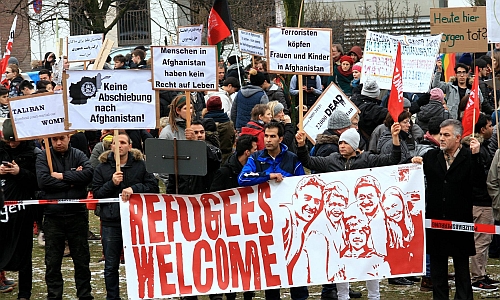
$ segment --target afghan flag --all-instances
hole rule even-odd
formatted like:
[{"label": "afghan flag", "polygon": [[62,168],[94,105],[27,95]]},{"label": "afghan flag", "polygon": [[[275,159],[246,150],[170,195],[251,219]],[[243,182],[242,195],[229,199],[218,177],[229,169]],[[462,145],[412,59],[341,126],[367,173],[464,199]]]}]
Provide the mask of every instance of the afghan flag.
[{"label": "afghan flag", "polygon": [[480,101],[479,97],[480,89],[479,91],[478,74],[478,67],[476,66],[475,70],[475,74],[472,88],[469,97],[464,113],[462,120],[463,130],[463,136],[469,135],[473,133],[475,124],[478,120],[480,111],[479,106]]},{"label": "afghan flag", "polygon": [[456,54],[454,53],[447,53],[441,55],[443,73],[444,75],[445,82],[448,82],[452,76],[455,76],[454,68],[455,66],[456,58]]},{"label": "afghan flag", "polygon": [[404,103],[403,92],[402,70],[401,53],[401,44],[398,42],[397,50],[394,69],[393,74],[391,90],[388,103],[388,110],[394,121],[394,122],[398,122],[399,115],[403,110]]},{"label": "afghan flag", "polygon": [[232,21],[227,0],[215,0],[208,19],[208,30],[207,39],[209,45],[215,45],[231,35],[231,32],[233,29]]}]

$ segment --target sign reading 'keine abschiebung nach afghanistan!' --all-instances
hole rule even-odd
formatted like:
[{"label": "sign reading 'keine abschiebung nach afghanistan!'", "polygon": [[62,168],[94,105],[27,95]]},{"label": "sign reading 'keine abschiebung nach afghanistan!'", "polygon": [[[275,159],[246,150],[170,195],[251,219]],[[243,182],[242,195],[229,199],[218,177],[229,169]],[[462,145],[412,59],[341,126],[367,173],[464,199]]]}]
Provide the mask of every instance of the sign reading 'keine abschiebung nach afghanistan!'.
[{"label": "sign reading 'keine abschiebung nach afghanistan!'", "polygon": [[332,30],[328,29],[296,28],[268,28],[268,50],[267,54],[268,62],[268,71],[273,73],[308,74],[318,74],[331,75],[333,72],[333,68],[331,56]]},{"label": "sign reading 'keine abschiebung nach afghanistan!'", "polygon": [[158,90],[172,90],[195,91],[213,91],[217,90],[217,52],[215,46],[173,46],[169,47],[151,47],[152,51],[153,67],[153,89]]},{"label": "sign reading 'keine abschiebung nach afghanistan!'", "polygon": [[66,84],[67,102],[67,119],[69,123],[69,129],[151,129],[156,127],[156,100],[155,93],[151,88],[151,72],[147,70],[94,70],[90,71],[68,71]]}]

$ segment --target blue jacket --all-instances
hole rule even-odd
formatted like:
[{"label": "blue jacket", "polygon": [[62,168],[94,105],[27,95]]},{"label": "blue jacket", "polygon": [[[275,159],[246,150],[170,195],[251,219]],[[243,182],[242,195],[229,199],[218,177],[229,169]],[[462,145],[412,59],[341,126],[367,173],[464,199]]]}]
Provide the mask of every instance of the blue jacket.
[{"label": "blue jacket", "polygon": [[241,88],[233,102],[231,109],[231,119],[235,125],[236,129],[239,130],[243,127],[250,121],[251,117],[251,112],[254,106],[258,104],[267,104],[269,101],[267,95],[261,87],[251,85],[247,85]]},{"label": "blue jacket", "polygon": [[280,173],[285,177],[305,175],[303,167],[297,156],[293,153],[288,151],[288,147],[284,144],[280,144],[281,150],[280,154],[274,159],[268,154],[266,149],[255,152],[247,161],[238,177],[238,182],[240,186],[250,186],[259,184],[270,180],[270,173]]}]

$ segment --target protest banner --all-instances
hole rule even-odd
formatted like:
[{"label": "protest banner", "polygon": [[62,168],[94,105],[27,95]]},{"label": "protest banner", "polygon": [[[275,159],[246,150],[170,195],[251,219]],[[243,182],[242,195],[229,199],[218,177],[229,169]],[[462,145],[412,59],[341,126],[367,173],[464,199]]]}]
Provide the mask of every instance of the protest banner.
[{"label": "protest banner", "polygon": [[183,46],[201,46],[202,35],[203,29],[203,24],[199,24],[201,25],[185,26],[179,26],[178,29],[177,40],[177,44]]},{"label": "protest banner", "polygon": [[300,28],[292,28],[279,27],[275,28],[268,28],[267,33],[268,48],[267,53],[268,70],[270,73],[289,74],[304,74],[331,75],[333,72],[333,60],[331,59],[332,29]]},{"label": "protest banner", "polygon": [[31,96],[26,96],[11,98],[9,102],[10,113],[15,136],[17,141],[36,139],[34,138],[48,137],[71,133],[75,131],[64,130],[65,118],[63,99],[63,94],[58,94],[48,93],[46,94],[39,94]]},{"label": "protest banner", "polygon": [[265,55],[265,48],[264,35],[250,30],[238,29],[238,39],[240,52],[247,53],[252,55],[263,56]]},{"label": "protest banner", "polygon": [[133,194],[128,202],[120,202],[128,295],[131,299],[179,297],[184,296],[322,284],[333,282],[355,281],[422,274],[424,270],[424,181],[422,165],[408,164],[386,167],[292,177],[288,177],[279,183],[273,181],[254,186],[196,195]]},{"label": "protest banner", "polygon": [[376,81],[381,89],[391,89],[397,46],[400,41],[402,48],[403,86],[403,92],[424,93],[428,91],[434,72],[435,65],[441,42],[441,35],[416,37],[403,35],[397,36],[367,30],[364,50],[361,82],[364,83],[369,79]]},{"label": "protest banner", "polygon": [[66,120],[65,129],[72,129],[150,129],[156,127],[157,115],[156,102],[160,101],[155,97],[155,93],[151,88],[151,72],[147,70],[90,70],[86,71],[67,71],[64,82]]},{"label": "protest banner", "polygon": [[495,43],[500,42],[500,3],[496,1],[486,1],[487,23],[487,33],[488,43]]},{"label": "protest banner", "polygon": [[67,37],[67,50],[68,62],[88,61],[93,60],[97,58],[101,47],[103,43],[103,34],[91,34],[85,35],[71,36]]},{"label": "protest banner", "polygon": [[442,34],[440,53],[458,52],[487,52],[487,31],[486,6],[476,6],[474,7],[433,8],[430,8],[430,22],[431,34]]},{"label": "protest banner", "polygon": [[332,82],[324,91],[315,103],[308,111],[304,118],[303,125],[303,129],[306,133],[310,141],[315,144],[317,135],[323,133],[328,127],[328,121],[333,112],[337,110],[344,112],[351,119],[357,114],[359,113],[359,109],[348,98],[337,85]]},{"label": "protest banner", "polygon": [[216,46],[172,46],[168,47],[160,46],[151,47],[152,60],[153,89],[158,90],[175,90],[198,91],[216,91],[218,87],[217,82],[217,51]]}]

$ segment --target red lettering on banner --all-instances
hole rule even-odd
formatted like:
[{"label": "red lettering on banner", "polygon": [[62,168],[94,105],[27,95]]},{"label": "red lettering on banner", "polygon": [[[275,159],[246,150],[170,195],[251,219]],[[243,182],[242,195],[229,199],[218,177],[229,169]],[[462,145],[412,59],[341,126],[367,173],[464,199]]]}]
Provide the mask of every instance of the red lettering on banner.
[{"label": "red lettering on banner", "polygon": [[277,264],[276,253],[269,253],[268,248],[269,246],[274,245],[273,235],[269,235],[267,236],[263,236],[259,237],[260,244],[262,255],[264,274],[266,279],[266,283],[268,287],[275,286],[280,286],[281,284],[280,276],[272,274],[271,265]]},{"label": "red lettering on banner", "polygon": [[156,229],[156,221],[162,221],[162,211],[158,211],[154,210],[154,203],[161,202],[157,195],[144,195],[144,200],[145,198],[148,220],[148,227],[150,242],[153,243],[161,243],[165,241],[165,237],[164,232],[158,232]]},{"label": "red lettering on banner", "polygon": [[[153,256],[153,247],[133,246],[133,250],[136,268],[137,270],[138,285],[139,295],[140,298],[152,298],[153,296],[154,279]],[[145,289],[147,286],[147,295],[145,295]]]},{"label": "red lettering on banner", "polygon": [[243,262],[243,258],[240,250],[238,242],[229,242],[230,257],[231,263],[232,285],[235,288],[239,287],[239,276],[241,273],[242,288],[245,290],[250,290],[250,283],[252,276],[252,266],[253,270],[255,289],[259,290],[261,289],[260,268],[259,258],[258,255],[259,251],[258,247],[254,241],[247,241],[245,245],[246,245],[245,258],[245,262]]},{"label": "red lettering on banner", "polygon": [[186,241],[194,241],[198,240],[201,236],[202,230],[202,219],[200,216],[201,206],[196,197],[188,197],[188,200],[191,202],[193,218],[192,217],[194,228],[191,232],[190,226],[191,222],[189,216],[188,208],[186,204],[186,199],[182,197],[176,197],[177,202],[179,206],[179,211],[181,230]]},{"label": "red lettering on banner", "polygon": [[177,274],[179,286],[179,293],[182,294],[191,294],[192,292],[192,286],[188,285],[185,284],[184,279],[183,258],[182,248],[182,244],[178,243],[176,243],[176,254]]},{"label": "red lettering on banner", "polygon": [[158,263],[158,267],[161,287],[162,295],[169,295],[176,294],[176,289],[175,284],[169,284],[167,278],[167,274],[173,273],[173,267],[172,262],[165,262],[165,256],[171,255],[171,245],[156,245],[156,251]]},{"label": "red lettering on banner", "polygon": [[165,202],[166,212],[166,224],[167,236],[168,242],[173,242],[174,240],[174,228],[173,224],[178,221],[178,218],[177,211],[172,209],[172,203],[175,203],[176,201],[173,196],[169,195],[163,195],[163,197]]},{"label": "red lettering on banner", "polygon": [[230,200],[230,196],[234,196],[235,195],[234,191],[230,190],[229,190],[218,193],[221,197],[224,204],[224,223],[227,236],[230,237],[240,235],[240,230],[238,225],[233,225],[231,222],[231,215],[236,214],[237,212],[237,203],[235,203],[231,204]]},{"label": "red lettering on banner", "polygon": [[[198,292],[205,293],[211,290],[214,277],[214,273],[212,268],[207,268],[203,272],[202,265],[206,265],[205,262],[212,262],[213,260],[211,249],[209,243],[203,240],[196,243],[194,250],[193,257],[193,269],[194,285]],[[204,285],[201,281],[202,277],[201,274],[205,274],[206,278],[206,282]],[[200,256],[202,256],[201,252],[203,249],[204,255],[205,253],[203,262]]]},{"label": "red lettering on banner", "polygon": [[[216,240],[220,234],[221,230],[221,211],[215,211],[211,210],[212,202],[215,205],[220,203],[220,199],[216,195],[212,194],[203,194],[200,199],[202,204],[204,208],[205,221],[205,225],[208,237],[213,240]],[[213,223],[214,229],[212,226]]]},{"label": "red lettering on banner", "polygon": [[[248,201],[249,197],[246,197],[241,199],[241,208],[242,222],[244,233],[245,235],[256,234],[258,233],[258,228],[256,223],[251,223],[249,220],[249,213],[255,211],[255,202],[253,201]],[[253,193],[253,189],[252,187],[252,191]]]},{"label": "red lettering on banner", "polygon": [[[143,204],[142,197],[137,194],[132,194],[129,201],[130,224],[131,232],[131,239],[132,245],[144,244],[144,231],[142,219],[143,215]],[[139,241],[136,241],[138,237]]]},{"label": "red lettering on banner", "polygon": [[215,246],[215,255],[217,275],[217,279],[218,285],[220,289],[224,290],[228,287],[230,282],[229,273],[229,269],[228,254],[225,242],[223,239],[217,239]]},{"label": "red lettering on banner", "polygon": [[273,229],[273,216],[271,208],[267,203],[267,200],[271,198],[271,191],[269,183],[267,182],[258,185],[258,202],[261,209],[266,215],[259,217],[261,229],[264,233],[268,234],[272,233]]}]

